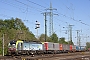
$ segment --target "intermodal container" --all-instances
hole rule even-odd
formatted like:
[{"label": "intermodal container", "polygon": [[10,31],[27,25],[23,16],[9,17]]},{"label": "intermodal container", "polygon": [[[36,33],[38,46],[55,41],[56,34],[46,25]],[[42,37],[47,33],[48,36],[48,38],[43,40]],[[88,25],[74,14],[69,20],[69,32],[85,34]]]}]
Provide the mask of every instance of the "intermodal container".
[{"label": "intermodal container", "polygon": [[70,49],[72,52],[72,49],[73,45],[70,45]]},{"label": "intermodal container", "polygon": [[79,51],[79,46],[76,46],[76,51]]},{"label": "intermodal container", "polygon": [[60,44],[60,50],[70,50],[70,45],[66,44]]},{"label": "intermodal container", "polygon": [[44,50],[54,50],[54,49],[53,46],[54,48],[53,44],[55,43],[49,42],[44,42]]},{"label": "intermodal container", "polygon": [[59,43],[53,43],[53,49],[55,50],[59,50]]},{"label": "intermodal container", "polygon": [[72,45],[72,51],[76,51],[76,45]]},{"label": "intermodal container", "polygon": [[86,49],[86,47],[85,46],[81,46],[79,47],[80,51],[85,51]]}]

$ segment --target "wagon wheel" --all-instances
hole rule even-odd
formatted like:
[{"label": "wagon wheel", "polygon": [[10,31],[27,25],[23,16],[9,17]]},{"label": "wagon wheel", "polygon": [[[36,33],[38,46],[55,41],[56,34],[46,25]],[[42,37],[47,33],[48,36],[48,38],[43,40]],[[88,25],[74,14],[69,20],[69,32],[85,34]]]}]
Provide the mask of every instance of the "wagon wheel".
[{"label": "wagon wheel", "polygon": [[28,57],[30,55],[28,51],[27,53]]}]

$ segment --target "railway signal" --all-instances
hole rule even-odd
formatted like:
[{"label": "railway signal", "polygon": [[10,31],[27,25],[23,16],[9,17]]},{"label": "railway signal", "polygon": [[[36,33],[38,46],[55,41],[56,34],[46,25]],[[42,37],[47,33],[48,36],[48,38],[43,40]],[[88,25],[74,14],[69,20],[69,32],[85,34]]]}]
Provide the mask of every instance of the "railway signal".
[{"label": "railway signal", "polygon": [[37,29],[37,38],[38,36],[38,28],[40,28],[40,22],[36,21],[36,22],[35,26],[36,25],[35,29]]}]

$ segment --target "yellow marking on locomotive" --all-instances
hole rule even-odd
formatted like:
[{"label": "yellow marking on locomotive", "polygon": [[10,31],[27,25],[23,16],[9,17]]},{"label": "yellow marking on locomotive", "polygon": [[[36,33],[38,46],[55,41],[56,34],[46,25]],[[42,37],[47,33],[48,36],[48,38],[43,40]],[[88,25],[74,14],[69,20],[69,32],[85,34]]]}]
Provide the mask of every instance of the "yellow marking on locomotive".
[{"label": "yellow marking on locomotive", "polygon": [[24,60],[26,59],[21,59]]},{"label": "yellow marking on locomotive", "polygon": [[23,41],[18,40],[16,43],[16,49],[18,44],[19,43],[23,43]]},{"label": "yellow marking on locomotive", "polygon": [[43,44],[46,42],[41,42]]}]

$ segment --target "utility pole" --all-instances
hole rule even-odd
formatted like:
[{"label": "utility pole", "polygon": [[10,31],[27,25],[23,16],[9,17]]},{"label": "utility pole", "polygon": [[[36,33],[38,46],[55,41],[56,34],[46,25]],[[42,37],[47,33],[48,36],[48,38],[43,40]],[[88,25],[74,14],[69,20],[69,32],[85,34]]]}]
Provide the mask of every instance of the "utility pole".
[{"label": "utility pole", "polygon": [[79,32],[79,46],[81,46],[81,42],[80,44],[81,41],[81,37]]},{"label": "utility pole", "polygon": [[69,25],[69,29],[70,35],[70,45],[72,42],[72,26],[75,26],[73,25]]},{"label": "utility pole", "polygon": [[4,55],[4,33],[3,35],[3,57]]},{"label": "utility pole", "polygon": [[86,40],[86,44],[88,41],[87,41],[89,37],[86,33],[86,38],[85,36]]},{"label": "utility pole", "polygon": [[79,35],[80,30],[76,30],[77,32],[77,45],[80,46],[80,33]]},{"label": "utility pole", "polygon": [[58,10],[54,8],[52,8],[52,4],[50,2],[50,8],[49,8],[45,10],[50,10],[50,14],[49,12],[50,17],[49,28],[49,35],[51,36],[53,33],[53,15],[57,15],[58,14],[53,14],[53,10]]},{"label": "utility pole", "polygon": [[60,30],[60,39],[62,34],[61,33],[61,26],[59,24]]},{"label": "utility pole", "polygon": [[64,30],[67,32],[68,38],[68,42],[70,39],[70,27],[68,23],[66,22],[64,23],[66,23],[68,27],[64,27],[62,28],[67,28],[67,30]]},{"label": "utility pole", "polygon": [[44,17],[45,23],[45,43],[47,40],[47,20],[46,15],[47,17],[48,12],[47,12],[43,13],[43,14],[45,18]]},{"label": "utility pole", "polygon": [[47,39],[46,37],[47,35],[47,27],[46,20],[47,22],[46,17],[46,11],[45,14],[45,43]]}]

